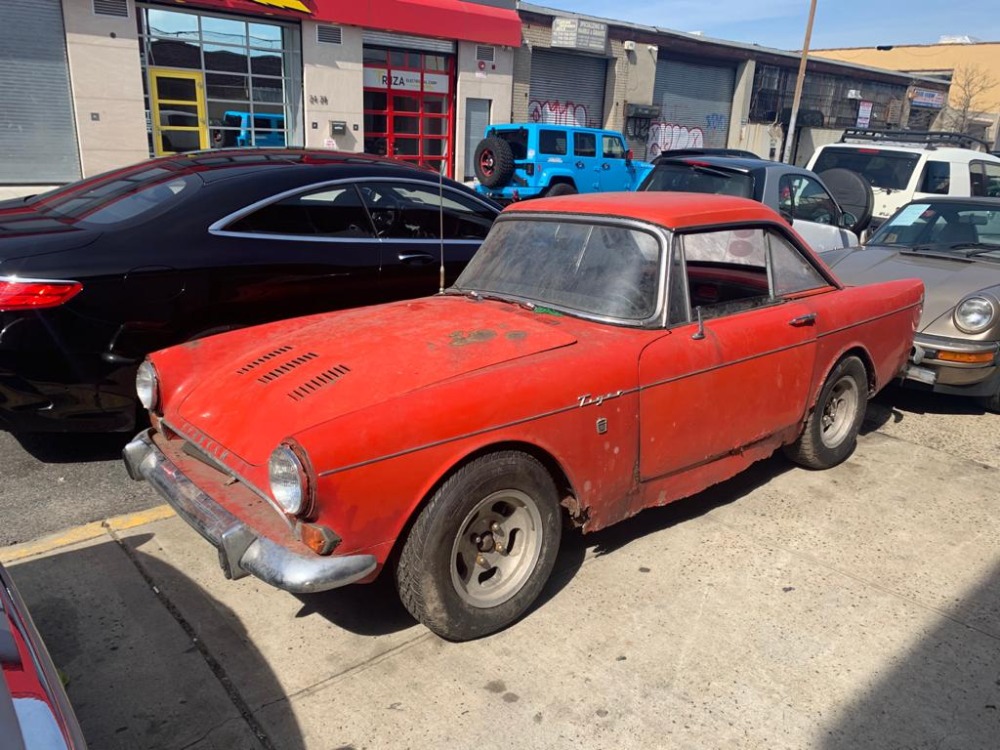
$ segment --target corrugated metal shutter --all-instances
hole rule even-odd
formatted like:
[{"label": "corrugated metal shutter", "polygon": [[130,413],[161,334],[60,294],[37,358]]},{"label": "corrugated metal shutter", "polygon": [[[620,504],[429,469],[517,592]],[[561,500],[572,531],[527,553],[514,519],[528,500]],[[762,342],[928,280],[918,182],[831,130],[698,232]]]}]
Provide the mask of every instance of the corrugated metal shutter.
[{"label": "corrugated metal shutter", "polygon": [[80,163],[70,89],[64,27],[60,0],[3,0],[3,36],[0,42],[0,183],[19,184],[49,184],[69,182],[80,178]]},{"label": "corrugated metal shutter", "polygon": [[456,43],[452,41],[384,32],[366,31],[363,34],[363,44],[375,46],[409,49],[449,54],[454,54],[456,50]]},{"label": "corrugated metal shutter", "polygon": [[465,101],[466,112],[465,135],[465,142],[464,179],[469,180],[475,177],[474,162],[475,149],[483,137],[490,120],[490,108],[491,100],[470,98]]},{"label": "corrugated metal shutter", "polygon": [[607,60],[599,57],[553,51],[536,48],[532,50],[528,116],[529,121],[602,128],[604,122],[604,100],[607,72]]},{"label": "corrugated metal shutter", "polygon": [[701,65],[668,59],[658,60],[654,88],[654,103],[661,106],[660,119],[651,125],[647,141],[647,157],[652,158],[660,149],[693,147],[724,148],[728,145],[728,136],[735,82],[735,69],[731,67]]}]

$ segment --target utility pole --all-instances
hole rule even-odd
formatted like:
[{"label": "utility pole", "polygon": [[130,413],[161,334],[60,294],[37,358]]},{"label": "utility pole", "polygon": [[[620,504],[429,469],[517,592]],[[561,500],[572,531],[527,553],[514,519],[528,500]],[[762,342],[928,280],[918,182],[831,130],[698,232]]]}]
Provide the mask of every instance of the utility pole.
[{"label": "utility pole", "polygon": [[791,111],[783,158],[784,163],[791,163],[791,157],[795,136],[796,123],[800,104],[812,31],[817,4],[817,0],[811,0],[810,10],[808,18],[798,74]]}]

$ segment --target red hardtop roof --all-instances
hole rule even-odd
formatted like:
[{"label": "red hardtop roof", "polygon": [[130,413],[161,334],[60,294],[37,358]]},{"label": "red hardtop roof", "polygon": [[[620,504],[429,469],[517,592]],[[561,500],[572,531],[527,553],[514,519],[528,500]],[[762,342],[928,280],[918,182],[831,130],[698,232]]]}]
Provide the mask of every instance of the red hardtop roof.
[{"label": "red hardtop roof", "polygon": [[719,224],[768,221],[781,222],[781,217],[774,211],[758,202],[743,198],[710,194],[646,191],[573,195],[525,201],[511,205],[503,212],[545,212],[613,216],[638,220],[673,229]]}]

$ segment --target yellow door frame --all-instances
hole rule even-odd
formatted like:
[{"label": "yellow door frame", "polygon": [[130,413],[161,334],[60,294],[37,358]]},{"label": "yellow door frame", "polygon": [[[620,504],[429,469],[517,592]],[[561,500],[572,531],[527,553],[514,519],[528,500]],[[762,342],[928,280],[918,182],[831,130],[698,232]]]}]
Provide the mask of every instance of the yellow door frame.
[{"label": "yellow door frame", "polygon": [[[206,114],[206,106],[204,86],[204,75],[201,71],[181,70],[170,68],[150,67],[148,71],[150,80],[149,85],[154,154],[158,156],[172,154],[177,152],[163,150],[161,133],[174,131],[181,132],[198,132],[199,149],[207,149],[209,145],[209,132]],[[189,106],[193,103],[196,107],[198,126],[163,126],[160,119],[161,105],[176,105]],[[195,100],[165,99],[159,96],[159,81],[162,77],[195,81]]]}]

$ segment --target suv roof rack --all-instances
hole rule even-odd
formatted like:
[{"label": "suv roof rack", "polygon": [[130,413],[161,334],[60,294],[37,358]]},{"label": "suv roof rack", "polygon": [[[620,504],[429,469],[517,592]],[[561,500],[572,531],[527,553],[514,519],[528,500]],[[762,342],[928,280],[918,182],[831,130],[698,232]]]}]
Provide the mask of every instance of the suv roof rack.
[{"label": "suv roof rack", "polygon": [[890,143],[904,145],[923,145],[930,148],[942,145],[989,152],[989,145],[984,141],[969,135],[955,132],[934,131],[878,130],[850,128],[845,130],[840,142],[844,143],[853,142],[871,142]]}]

